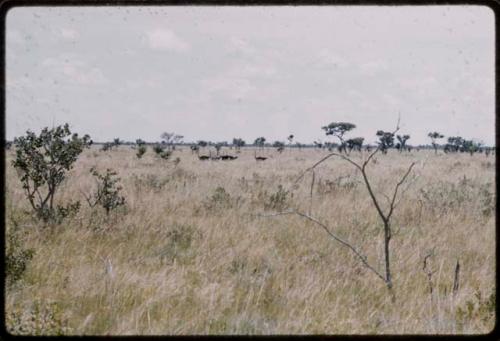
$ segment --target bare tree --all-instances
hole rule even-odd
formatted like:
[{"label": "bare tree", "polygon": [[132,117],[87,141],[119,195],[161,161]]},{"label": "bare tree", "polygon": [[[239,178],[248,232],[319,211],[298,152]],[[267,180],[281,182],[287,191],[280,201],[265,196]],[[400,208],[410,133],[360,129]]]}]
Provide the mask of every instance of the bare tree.
[{"label": "bare tree", "polygon": [[[338,157],[348,162],[360,171],[370,198],[374,206],[383,225],[384,239],[384,271],[380,271],[368,262],[367,257],[361,253],[358,248],[354,246],[349,242],[339,237],[330,230],[328,226],[309,214],[306,214],[297,210],[293,210],[285,212],[281,212],[273,215],[291,214],[295,214],[311,221],[323,228],[331,237],[352,251],[366,267],[385,283],[394,301],[395,297],[393,290],[393,282],[391,268],[391,260],[390,243],[392,236],[392,231],[391,220],[396,208],[400,201],[397,194],[400,194],[400,189],[407,179],[415,163],[411,163],[401,178],[396,184],[390,196],[383,195],[387,200],[388,205],[386,209],[382,207],[380,199],[373,190],[371,182],[367,173],[367,167],[374,156],[381,150],[382,146],[380,144],[364,161],[359,163],[345,155],[334,152],[330,153],[310,167],[297,178],[295,183],[299,182],[307,172],[313,172],[315,168],[328,159],[334,156]],[[399,119],[398,124],[393,134],[399,130]]]}]

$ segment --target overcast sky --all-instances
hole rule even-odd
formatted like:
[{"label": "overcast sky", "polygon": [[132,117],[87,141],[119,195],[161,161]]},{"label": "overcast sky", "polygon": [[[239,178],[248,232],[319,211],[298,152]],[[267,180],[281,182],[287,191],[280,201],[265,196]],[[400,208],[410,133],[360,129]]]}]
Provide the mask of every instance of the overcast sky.
[{"label": "overcast sky", "polygon": [[410,144],[428,144],[427,132],[436,130],[448,136],[453,135],[479,139],[488,144],[494,144],[495,105],[494,62],[494,13],[487,7],[478,6],[378,7],[314,7],[184,7],[48,7],[14,8],[8,12],[6,30],[6,139],[21,135],[28,129],[38,131],[43,127],[67,123],[79,134],[89,133],[95,141],[108,141],[115,137],[132,141],[138,138],[159,142],[161,132],[172,131],[185,136],[186,141],[206,140],[227,141],[239,136],[251,143],[257,136],[264,136],[269,141],[282,140],[294,133],[297,142],[310,143],[314,140],[329,141],[320,127],[334,121],[349,121],[358,126],[348,137],[364,136],[367,142],[374,142],[376,130],[393,130],[401,113],[401,133],[411,134]]}]

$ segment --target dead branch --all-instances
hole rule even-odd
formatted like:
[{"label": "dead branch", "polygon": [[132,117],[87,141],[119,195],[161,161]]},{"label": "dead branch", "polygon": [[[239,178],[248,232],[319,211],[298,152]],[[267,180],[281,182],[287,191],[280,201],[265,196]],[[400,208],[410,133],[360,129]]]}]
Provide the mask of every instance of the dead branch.
[{"label": "dead branch", "polygon": [[274,214],[262,215],[256,215],[262,217],[272,217],[284,215],[294,214],[302,217],[308,220],[313,222],[323,228],[332,238],[351,250],[362,262],[366,267],[374,273],[381,279],[386,282],[384,276],[372,266],[368,262],[366,256],[359,251],[351,244],[345,240],[339,237],[330,231],[330,230],[327,226],[316,219],[307,214],[300,212],[296,210],[289,210],[291,211],[282,212]]}]

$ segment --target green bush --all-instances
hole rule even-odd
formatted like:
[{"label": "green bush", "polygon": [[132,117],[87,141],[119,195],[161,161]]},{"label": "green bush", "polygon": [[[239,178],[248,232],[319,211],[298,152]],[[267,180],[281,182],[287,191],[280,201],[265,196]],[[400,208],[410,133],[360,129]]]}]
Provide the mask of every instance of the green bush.
[{"label": "green bush", "polygon": [[205,208],[208,210],[210,210],[228,208],[232,207],[232,199],[230,195],[226,191],[223,187],[220,186],[215,189],[213,193],[204,204]]},{"label": "green bush", "polygon": [[282,185],[278,185],[278,188],[276,192],[270,195],[267,201],[265,202],[264,207],[267,210],[274,210],[281,211],[287,208],[288,206],[288,202],[289,192],[284,189]]},{"label": "green bush", "polygon": [[77,204],[55,207],[54,198],[57,190],[65,179],[65,173],[72,168],[80,153],[92,143],[88,134],[80,139],[76,133],[71,135],[68,124],[50,129],[44,128],[38,136],[34,133],[28,130],[25,136],[14,139],[16,147],[16,158],[11,162],[17,171],[27,198],[37,216],[45,221],[56,220],[69,211],[75,211]]},{"label": "green bush", "polygon": [[113,210],[121,206],[125,205],[125,198],[118,193],[122,190],[122,187],[117,184],[120,178],[113,178],[118,174],[110,169],[106,169],[106,174],[100,174],[93,166],[90,170],[91,174],[96,178],[97,184],[97,191],[94,193],[93,198],[90,197],[86,197],[87,202],[91,208],[97,205],[99,205],[105,209],[107,216]]},{"label": "green bush", "polygon": [[147,147],[144,145],[139,145],[138,149],[137,150],[136,156],[140,159],[145,154],[147,150]]},{"label": "green bush", "polygon": [[169,159],[171,155],[171,151],[167,150],[166,150],[160,145],[156,145],[153,147],[153,151],[161,158],[167,160]]},{"label": "green bush", "polygon": [[34,249],[24,249],[22,246],[17,232],[11,229],[7,235],[7,239],[5,253],[5,275],[6,283],[8,286],[12,285],[22,279],[29,263],[33,257],[34,253]]}]

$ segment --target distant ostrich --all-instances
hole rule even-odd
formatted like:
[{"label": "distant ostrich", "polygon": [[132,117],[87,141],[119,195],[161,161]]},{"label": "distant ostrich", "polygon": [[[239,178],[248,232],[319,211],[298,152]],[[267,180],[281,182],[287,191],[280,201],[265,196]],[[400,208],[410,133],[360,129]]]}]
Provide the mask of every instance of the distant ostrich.
[{"label": "distant ostrich", "polygon": [[268,158],[266,157],[258,156],[256,155],[256,151],[254,151],[254,157],[256,161],[264,161]]}]

